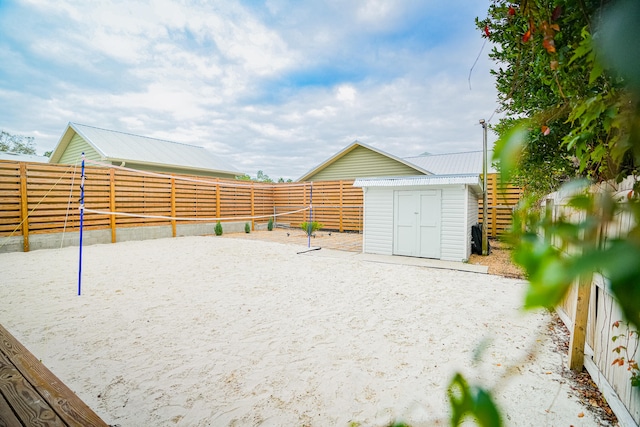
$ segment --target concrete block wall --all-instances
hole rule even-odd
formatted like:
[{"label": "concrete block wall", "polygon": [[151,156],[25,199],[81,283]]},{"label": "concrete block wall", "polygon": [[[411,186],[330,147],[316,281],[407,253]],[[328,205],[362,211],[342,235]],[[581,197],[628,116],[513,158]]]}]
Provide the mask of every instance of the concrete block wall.
[{"label": "concrete block wall", "polygon": [[4,237],[0,238],[0,253],[19,252],[23,251],[23,236],[10,236],[8,237]]},{"label": "concrete block wall", "polygon": [[[72,246],[79,246],[79,232],[35,234],[29,235],[29,242],[30,250],[51,249]],[[172,238],[172,226],[149,226],[147,227],[125,227],[116,229],[116,242],[134,241],[167,238]],[[202,223],[198,224],[176,224],[176,237],[191,236],[214,235],[215,224],[209,223]],[[83,231],[83,246],[98,244],[111,244],[111,229]],[[23,252],[23,236],[11,236],[6,238],[0,238],[0,253],[17,252]],[[227,222],[222,224],[224,233],[245,233],[245,222]],[[255,223],[255,230],[267,230],[267,223]]]},{"label": "concrete block wall", "polygon": [[[79,232],[67,232],[65,233],[33,234],[29,236],[29,242],[30,250],[48,249],[72,246],[79,246]],[[85,230],[83,233],[83,245],[90,245],[111,242],[111,234],[110,230]]]},{"label": "concrete block wall", "polygon": [[147,226],[145,227],[136,227],[118,228],[116,231],[116,242],[135,241],[155,239],[166,238],[172,237],[172,230],[171,226]]}]

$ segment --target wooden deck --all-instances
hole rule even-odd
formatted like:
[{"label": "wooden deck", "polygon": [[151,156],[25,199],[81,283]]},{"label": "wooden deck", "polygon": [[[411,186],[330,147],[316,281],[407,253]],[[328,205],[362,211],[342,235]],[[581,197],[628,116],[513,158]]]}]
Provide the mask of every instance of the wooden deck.
[{"label": "wooden deck", "polygon": [[65,385],[48,369],[4,328],[0,324],[0,426],[14,427],[35,426],[109,426],[101,419],[72,391]]}]

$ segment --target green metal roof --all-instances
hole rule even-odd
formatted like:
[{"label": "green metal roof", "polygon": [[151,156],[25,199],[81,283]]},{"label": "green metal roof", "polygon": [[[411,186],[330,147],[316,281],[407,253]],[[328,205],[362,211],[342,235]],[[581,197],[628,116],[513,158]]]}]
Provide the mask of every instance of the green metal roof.
[{"label": "green metal roof", "polygon": [[58,143],[51,157],[50,162],[55,163],[61,162],[67,149],[73,146],[72,140],[74,140],[76,150],[83,145],[74,136],[79,135],[85,144],[93,150],[92,155],[105,162],[114,163],[126,163],[164,168],[171,167],[196,172],[200,171],[213,172],[234,176],[243,174],[223,159],[203,147],[169,141],[73,123],[69,123],[65,132]]}]

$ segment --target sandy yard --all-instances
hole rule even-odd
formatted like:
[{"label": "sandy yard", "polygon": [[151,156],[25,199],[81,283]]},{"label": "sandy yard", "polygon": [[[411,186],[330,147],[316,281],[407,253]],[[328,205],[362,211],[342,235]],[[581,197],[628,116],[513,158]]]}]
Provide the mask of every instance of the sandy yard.
[{"label": "sandy yard", "polygon": [[[499,384],[495,394],[508,426],[594,426],[600,423],[578,400],[560,373],[565,357],[555,349],[551,315],[543,311],[524,313],[520,310],[525,283],[521,280],[483,274],[383,263],[351,257],[322,243],[323,250],[299,254],[307,246],[305,241],[268,242],[241,238],[191,237],[90,246],[84,248],[82,295],[77,297],[78,247],[1,255],[0,322],[110,425],[131,426],[350,426],[382,426],[393,420],[403,420],[415,426],[448,425],[447,384],[456,370],[488,387]],[[316,237],[316,242],[331,240],[329,235]]]}]

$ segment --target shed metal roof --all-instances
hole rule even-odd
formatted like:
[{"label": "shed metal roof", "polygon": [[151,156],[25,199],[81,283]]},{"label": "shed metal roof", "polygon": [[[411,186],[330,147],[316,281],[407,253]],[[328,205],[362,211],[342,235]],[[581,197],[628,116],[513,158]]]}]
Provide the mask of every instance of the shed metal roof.
[{"label": "shed metal roof", "polygon": [[51,157],[52,162],[58,161],[71,138],[69,130],[73,130],[79,135],[99,153],[105,161],[121,161],[153,165],[174,166],[197,170],[204,170],[240,174],[238,170],[222,159],[203,147],[186,144],[110,130],[74,123],[69,123],[67,130],[59,142]]},{"label": "shed metal roof", "polygon": [[393,187],[416,186],[426,186],[453,185],[457,184],[470,185],[477,190],[481,189],[480,177],[476,174],[456,174],[454,175],[430,175],[394,177],[366,178],[357,178],[352,186],[359,187]]},{"label": "shed metal roof", "polygon": [[[483,153],[481,150],[468,152],[428,155],[409,157],[405,157],[404,160],[411,163],[436,175],[459,174],[482,174],[483,170],[482,166],[483,158]],[[490,149],[488,152],[488,174],[497,173],[496,169],[491,164],[491,160],[493,153]]]}]

